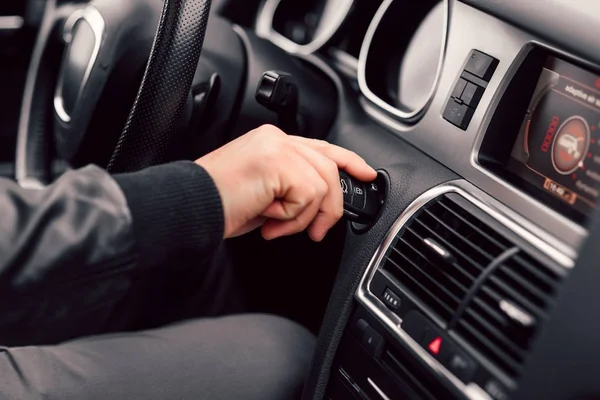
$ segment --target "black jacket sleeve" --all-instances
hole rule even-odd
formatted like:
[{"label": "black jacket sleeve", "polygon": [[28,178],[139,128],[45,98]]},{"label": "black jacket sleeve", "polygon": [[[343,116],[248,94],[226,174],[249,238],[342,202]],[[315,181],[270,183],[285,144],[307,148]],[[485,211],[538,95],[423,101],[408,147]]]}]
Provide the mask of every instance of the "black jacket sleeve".
[{"label": "black jacket sleeve", "polygon": [[146,269],[159,267],[167,262],[171,256],[185,254],[201,258],[210,256],[222,239],[224,222],[221,201],[213,181],[205,170],[191,162],[176,162],[133,173],[111,176],[99,168],[92,166],[66,173],[53,184],[43,190],[27,190],[8,180],[0,180],[0,291],[2,298],[42,291],[48,287],[128,269]]}]

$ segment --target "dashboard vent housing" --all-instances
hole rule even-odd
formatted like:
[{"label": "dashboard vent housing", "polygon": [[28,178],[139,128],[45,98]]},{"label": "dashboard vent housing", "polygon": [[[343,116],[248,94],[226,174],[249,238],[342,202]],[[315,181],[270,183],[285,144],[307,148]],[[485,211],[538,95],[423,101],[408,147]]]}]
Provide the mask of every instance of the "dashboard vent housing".
[{"label": "dashboard vent housing", "polygon": [[[513,245],[481,220],[464,209],[445,194],[434,200],[416,213],[399,234],[388,251],[382,269],[419,299],[445,323],[449,323],[477,279],[492,260]],[[444,251],[449,253],[444,257]]]},{"label": "dashboard vent housing", "polygon": [[520,375],[531,345],[539,326],[548,318],[548,312],[552,306],[561,277],[524,252],[519,252],[498,266],[478,289],[457,322],[455,332],[488,359],[492,361],[508,375],[513,378]]},{"label": "dashboard vent housing", "polygon": [[410,295],[417,306],[423,309],[470,353],[509,379],[517,379],[520,375],[534,340],[554,303],[556,293],[564,275],[559,268],[551,269],[498,230],[482,211],[458,194],[449,192],[435,198],[413,214],[396,236],[386,253],[380,268],[383,278],[393,281],[389,285],[400,287]]}]

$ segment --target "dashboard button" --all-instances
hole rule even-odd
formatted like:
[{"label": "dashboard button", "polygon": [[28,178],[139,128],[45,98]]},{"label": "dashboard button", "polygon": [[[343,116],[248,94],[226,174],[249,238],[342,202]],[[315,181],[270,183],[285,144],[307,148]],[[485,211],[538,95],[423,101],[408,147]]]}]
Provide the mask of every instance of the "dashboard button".
[{"label": "dashboard button", "polygon": [[366,204],[366,195],[364,185],[357,184],[353,184],[352,193],[353,191],[352,198],[352,205],[360,209],[364,209]]},{"label": "dashboard button", "polygon": [[355,326],[354,333],[355,338],[359,341],[362,342],[362,338],[363,338],[366,331],[369,326],[369,325],[365,320],[361,319],[359,319],[356,324]]},{"label": "dashboard button", "polygon": [[465,104],[461,104],[450,98],[443,113],[443,118],[463,130],[466,130],[470,122],[474,112],[474,109],[470,108]]},{"label": "dashboard button", "polygon": [[458,82],[455,85],[451,94],[451,97],[456,98],[460,98],[468,82],[463,78],[459,78]]},{"label": "dashboard button", "polygon": [[397,310],[401,305],[401,298],[389,288],[386,288],[386,289],[383,294],[383,302],[390,308],[394,310]]},{"label": "dashboard button", "polygon": [[383,336],[376,331],[372,327],[368,326],[364,334],[362,343],[364,347],[371,356],[378,358],[382,355],[384,348],[385,343]]},{"label": "dashboard button", "polygon": [[444,366],[459,379],[464,382],[470,382],[474,375],[476,370],[476,365],[474,361],[458,349],[456,345],[449,341],[448,340],[445,344],[444,354],[441,361]]},{"label": "dashboard button", "polygon": [[488,82],[491,78],[495,70],[498,63],[498,60],[488,55],[476,50],[473,50],[469,59],[465,67],[465,70],[482,79]]},{"label": "dashboard button", "polygon": [[403,320],[401,327],[405,332],[417,342],[420,343],[425,333],[430,330],[431,323],[420,313],[411,309],[407,314]]},{"label": "dashboard button", "polygon": [[484,93],[484,88],[474,84],[470,82],[468,82],[460,98],[464,104],[472,108],[476,108]]},{"label": "dashboard button", "polygon": [[430,326],[428,330],[424,334],[421,340],[421,346],[431,355],[435,358],[439,360],[443,359],[447,354],[446,347],[447,349],[447,342],[442,330],[436,327]]},{"label": "dashboard button", "polygon": [[352,204],[353,189],[352,181],[348,176],[344,174],[340,174],[340,182],[343,195],[343,199],[344,203]]}]

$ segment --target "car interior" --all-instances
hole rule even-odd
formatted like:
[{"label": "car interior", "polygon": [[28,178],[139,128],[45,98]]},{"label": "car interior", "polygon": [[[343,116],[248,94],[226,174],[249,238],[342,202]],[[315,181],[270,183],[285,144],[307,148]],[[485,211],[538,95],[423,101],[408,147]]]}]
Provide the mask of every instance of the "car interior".
[{"label": "car interior", "polygon": [[178,1],[185,6],[176,11],[171,0],[13,0],[0,2],[0,175],[31,189],[49,184],[66,170],[93,163],[118,173],[162,162],[197,158],[263,124],[273,124],[290,134],[325,140],[358,153],[379,172],[375,182],[360,182],[343,172],[339,175],[345,203],[344,217],[321,243],[314,243],[304,233],[266,243],[258,231],[230,241],[249,310],[283,315],[309,328],[318,339],[304,389],[304,399],[346,400],[434,399],[481,400],[534,399],[600,399],[600,348],[595,328],[600,328],[600,248],[600,220],[595,209],[600,191],[600,1],[584,0],[213,0],[208,23],[202,26],[203,39],[185,40],[186,30],[172,30],[181,40],[168,40],[170,12],[192,17],[201,1]]}]

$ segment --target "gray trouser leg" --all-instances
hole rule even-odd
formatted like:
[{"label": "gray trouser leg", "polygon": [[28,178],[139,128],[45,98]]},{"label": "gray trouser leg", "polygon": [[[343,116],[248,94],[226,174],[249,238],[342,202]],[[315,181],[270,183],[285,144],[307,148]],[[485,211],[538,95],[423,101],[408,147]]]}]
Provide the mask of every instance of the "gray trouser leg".
[{"label": "gray trouser leg", "polygon": [[310,364],[314,343],[313,335],[295,323],[275,316],[246,314],[219,318],[192,320],[158,329],[139,332],[96,336],[70,341],[59,345],[10,348],[0,348],[0,399],[56,399],[67,400],[76,399],[101,400],[140,399],[148,400],[161,399],[231,399],[266,400],[299,398],[304,380]]}]

